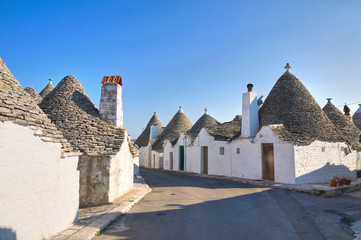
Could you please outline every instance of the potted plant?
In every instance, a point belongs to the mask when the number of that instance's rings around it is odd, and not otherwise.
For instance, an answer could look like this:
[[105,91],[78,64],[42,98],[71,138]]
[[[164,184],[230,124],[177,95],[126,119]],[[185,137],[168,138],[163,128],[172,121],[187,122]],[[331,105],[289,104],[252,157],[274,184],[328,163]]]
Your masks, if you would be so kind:
[[337,183],[338,179],[335,175],[331,180],[330,186],[333,187],[337,187]]
[[351,180],[349,179],[343,179],[343,184],[346,185],[350,185],[351,184]]
[[337,186],[343,186],[344,184],[344,179],[338,179],[337,184]]

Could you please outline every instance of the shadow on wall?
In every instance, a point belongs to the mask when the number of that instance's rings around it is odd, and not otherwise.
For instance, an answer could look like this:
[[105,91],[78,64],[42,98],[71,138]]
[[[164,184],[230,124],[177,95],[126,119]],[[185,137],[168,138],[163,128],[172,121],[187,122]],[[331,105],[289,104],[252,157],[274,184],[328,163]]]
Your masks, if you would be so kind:
[[297,184],[310,183],[329,183],[334,176],[336,176],[340,178],[347,178],[353,180],[357,179],[356,178],[356,170],[351,171],[345,166],[341,165],[337,165],[326,163],[322,168],[296,178],[296,182]]
[[76,105],[87,113],[95,117],[99,117],[99,111],[94,105],[89,98],[82,93],[78,91],[75,91],[72,97],[72,99]]
[[4,228],[0,228],[0,239],[3,240],[16,240],[16,238],[17,240],[16,233],[11,230],[12,229]]
[[139,175],[139,166],[136,164],[134,164],[134,175]]

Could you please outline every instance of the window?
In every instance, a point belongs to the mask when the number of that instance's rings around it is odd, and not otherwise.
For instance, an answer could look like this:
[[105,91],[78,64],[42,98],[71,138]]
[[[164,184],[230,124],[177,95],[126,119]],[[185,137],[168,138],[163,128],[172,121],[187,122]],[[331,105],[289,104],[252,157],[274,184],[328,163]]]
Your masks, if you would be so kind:
[[240,154],[240,148],[237,148],[236,151],[237,154]]
[[224,147],[220,147],[220,155],[224,155]]
[[158,126],[156,125],[152,125],[151,128],[151,138],[149,139],[156,139],[158,136]]
[[325,147],[323,147],[321,148],[322,152],[325,152]]

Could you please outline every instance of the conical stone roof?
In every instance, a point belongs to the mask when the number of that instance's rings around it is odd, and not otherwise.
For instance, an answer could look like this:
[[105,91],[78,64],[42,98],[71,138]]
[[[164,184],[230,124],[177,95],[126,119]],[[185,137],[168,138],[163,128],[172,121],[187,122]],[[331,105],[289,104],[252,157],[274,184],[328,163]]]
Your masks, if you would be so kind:
[[333,124],[322,109],[321,109],[312,96],[300,81],[288,70],[278,79],[259,111],[260,127],[269,125],[282,124],[284,129],[276,133],[283,141],[290,141],[294,143],[309,144],[317,139],[330,140],[338,140],[342,139],[340,135]]
[[173,141],[179,138],[179,137],[182,132],[186,132],[192,128],[192,124],[184,112],[183,112],[181,108],[174,116],[165,128],[161,134],[152,146],[152,149],[159,152],[163,152],[163,145],[165,140]]
[[359,129],[336,107],[332,104],[330,100],[329,100],[327,104],[323,107],[323,111],[327,114],[328,117],[339,131],[342,133],[343,138],[349,142],[355,150],[361,149],[361,145],[359,142],[360,135],[361,133]]
[[55,124],[59,130],[61,130],[65,136],[73,146],[76,149],[88,155],[112,155],[117,153],[122,146],[125,135],[125,129],[118,128],[99,119],[99,111],[91,101],[82,87],[79,82],[74,76],[69,75],[64,78],[61,81],[54,90],[49,93],[43,100],[40,105],[43,110]]
[[352,120],[355,125],[361,130],[361,104],[359,104],[359,107],[352,117]]
[[28,87],[24,89],[38,104],[43,100],[41,96],[31,87]]
[[52,83],[52,79],[49,79],[49,83],[47,85],[39,94],[42,98],[44,98],[54,89],[54,85]]
[[242,123],[242,116],[237,114],[233,120],[229,122],[225,122],[221,124],[219,124],[207,129],[208,133],[212,136],[213,136],[215,140],[222,141],[230,141],[240,136],[241,135]]
[[0,121],[10,121],[23,126],[31,126],[32,129],[36,131],[36,136],[40,137],[44,141],[49,142],[62,143],[62,152],[63,156],[68,155],[79,155],[79,153],[74,152],[72,147],[63,136],[62,134],[39,107],[36,101],[23,89],[19,83],[13,76],[0,57]]
[[140,135],[135,142],[139,147],[143,147],[147,146],[150,140],[150,129],[152,125],[157,125],[158,127],[157,132],[158,130],[158,136],[162,133],[163,127],[162,123],[156,113],[154,113],[154,114],[149,121],[144,130]]
[[211,116],[209,114],[205,113],[206,114],[203,114],[201,118],[198,119],[198,120],[186,134],[193,140],[197,137],[202,128],[209,129],[213,129],[218,127],[218,126],[222,124],[219,122]]

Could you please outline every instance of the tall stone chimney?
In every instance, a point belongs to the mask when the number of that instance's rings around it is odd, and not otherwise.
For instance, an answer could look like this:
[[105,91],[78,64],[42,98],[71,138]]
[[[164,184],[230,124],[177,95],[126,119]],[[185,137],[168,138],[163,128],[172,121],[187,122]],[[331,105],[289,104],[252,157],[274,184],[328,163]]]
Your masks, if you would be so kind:
[[101,96],[99,108],[100,116],[102,120],[114,125],[118,127],[123,127],[123,118],[122,95],[122,80],[121,76],[104,76],[102,82]]
[[241,138],[245,138],[254,137],[256,134],[259,128],[258,109],[257,99],[257,95],[256,93],[252,91],[253,87],[252,83],[247,85],[248,92],[244,93],[242,97],[242,127]]

